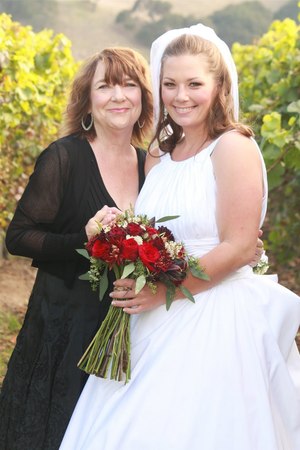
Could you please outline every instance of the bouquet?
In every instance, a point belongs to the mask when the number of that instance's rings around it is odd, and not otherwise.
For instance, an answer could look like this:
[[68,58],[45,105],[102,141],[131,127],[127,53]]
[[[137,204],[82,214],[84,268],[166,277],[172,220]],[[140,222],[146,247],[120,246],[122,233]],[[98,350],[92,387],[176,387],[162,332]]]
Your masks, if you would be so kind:
[[268,257],[265,252],[264,250],[263,252],[260,259],[256,265],[256,266],[253,267],[253,271],[254,273],[259,275],[263,275],[267,272],[269,268]]
[[[209,278],[200,266],[197,259],[186,254],[183,244],[175,241],[171,231],[164,226],[154,227],[155,219],[148,219],[146,215],[134,215],[133,210],[128,210],[118,216],[113,224],[103,226],[99,223],[99,233],[89,240],[84,249],[76,250],[90,260],[90,270],[79,278],[88,279],[93,290],[99,289],[99,298],[102,299],[108,287],[108,271],[113,270],[116,278],[132,278],[136,282],[135,293],[137,293],[147,284],[155,294],[156,288],[156,282],[160,281],[167,287],[166,296],[166,308],[169,309],[174,298],[176,289],[180,288],[184,296],[194,302],[193,294],[181,284],[186,277],[188,268],[195,277],[206,280]],[[110,379],[121,381],[125,376],[125,384],[130,378],[130,340],[129,315],[121,308],[111,305],[105,319],[78,364],[79,368],[90,374],[105,378],[110,374]],[[167,216],[155,222],[158,223],[176,218],[179,216]]]

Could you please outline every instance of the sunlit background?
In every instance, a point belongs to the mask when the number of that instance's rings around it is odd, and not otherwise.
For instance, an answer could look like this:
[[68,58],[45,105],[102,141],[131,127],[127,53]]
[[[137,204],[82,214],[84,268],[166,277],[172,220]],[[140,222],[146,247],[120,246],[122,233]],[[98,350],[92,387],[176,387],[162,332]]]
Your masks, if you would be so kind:
[[155,37],[168,29],[186,26],[199,22],[212,26],[221,37],[230,45],[236,41],[246,45],[263,34],[274,19],[288,17],[296,19],[298,10],[297,5],[297,0],[262,0],[258,1],[226,0],[203,1],[195,0],[76,0],[0,0],[0,13],[5,12],[11,14],[14,20],[19,21],[25,25],[31,25],[34,31],[39,31],[44,28],[51,28],[57,33],[63,33],[72,41],[73,53],[76,58],[82,59],[94,52],[111,45],[127,45],[143,52],[147,57],[150,44]]

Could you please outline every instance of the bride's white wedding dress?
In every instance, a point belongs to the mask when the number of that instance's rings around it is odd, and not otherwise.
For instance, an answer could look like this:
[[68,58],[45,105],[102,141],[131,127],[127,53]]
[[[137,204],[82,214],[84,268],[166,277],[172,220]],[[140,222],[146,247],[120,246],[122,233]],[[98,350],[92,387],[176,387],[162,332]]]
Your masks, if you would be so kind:
[[[277,283],[269,275],[254,275],[251,268],[247,266],[234,273],[215,287],[195,296],[196,304],[186,300],[175,301],[167,313],[164,305],[150,312],[131,317],[132,353],[132,379],[126,384],[90,376],[75,410],[61,446],[63,450],[280,450],[300,450],[300,358],[294,340],[300,321],[300,298]],[[136,212],[157,217],[179,214],[179,218],[165,224],[174,232],[176,239],[184,242],[189,253],[200,257],[219,243],[215,216],[216,204],[216,188],[210,156],[217,140],[195,156],[184,161],[174,162],[168,153],[150,172],[137,201]],[[263,203],[262,222],[266,211],[266,194]]]

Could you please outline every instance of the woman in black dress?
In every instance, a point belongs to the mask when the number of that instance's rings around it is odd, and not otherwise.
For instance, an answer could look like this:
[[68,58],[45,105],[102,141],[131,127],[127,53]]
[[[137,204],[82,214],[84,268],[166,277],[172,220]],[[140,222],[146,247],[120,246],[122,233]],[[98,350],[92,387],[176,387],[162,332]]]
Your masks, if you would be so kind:
[[77,367],[77,363],[105,316],[110,303],[108,295],[99,303],[98,294],[92,291],[89,282],[78,279],[79,275],[86,272],[88,261],[76,252],[76,248],[82,248],[88,237],[93,233],[96,220],[108,221],[114,218],[117,209],[123,210],[134,204],[144,180],[144,166],[145,152],[139,148],[152,126],[152,100],[148,77],[147,63],[141,55],[127,48],[113,48],[105,50],[86,61],[73,82],[62,136],[41,153],[7,232],[6,244],[10,253],[33,258],[33,264],[38,270],[24,322],[9,364],[0,399],[0,450],[54,450],[58,448],[77,400],[88,376]]

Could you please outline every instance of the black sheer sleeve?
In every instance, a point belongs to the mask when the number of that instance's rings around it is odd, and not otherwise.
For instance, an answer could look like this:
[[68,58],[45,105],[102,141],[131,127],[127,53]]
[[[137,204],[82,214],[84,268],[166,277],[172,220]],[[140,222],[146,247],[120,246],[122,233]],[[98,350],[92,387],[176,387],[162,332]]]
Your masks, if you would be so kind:
[[84,227],[77,232],[65,233],[55,225],[56,219],[62,212],[61,208],[71,169],[71,164],[68,152],[63,146],[53,143],[45,150],[41,154],[37,160],[34,171],[20,200],[13,218],[9,226],[6,237],[6,246],[10,253],[35,259],[39,261],[65,261],[74,258],[76,248],[80,248],[87,239]]

